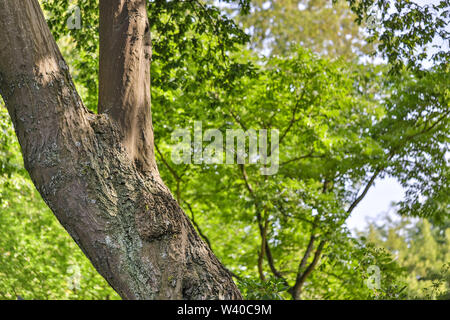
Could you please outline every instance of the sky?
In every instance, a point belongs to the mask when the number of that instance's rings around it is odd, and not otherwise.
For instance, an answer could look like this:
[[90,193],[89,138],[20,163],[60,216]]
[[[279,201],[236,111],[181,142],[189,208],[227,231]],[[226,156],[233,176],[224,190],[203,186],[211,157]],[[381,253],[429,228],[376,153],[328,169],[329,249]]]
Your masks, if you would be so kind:
[[395,178],[385,178],[383,179],[377,179],[374,186],[370,189],[366,196],[354,210],[346,223],[350,230],[362,230],[368,225],[368,221],[377,219],[382,214],[387,212],[392,217],[396,216],[393,209],[392,211],[392,203],[402,200],[404,196],[404,190]]

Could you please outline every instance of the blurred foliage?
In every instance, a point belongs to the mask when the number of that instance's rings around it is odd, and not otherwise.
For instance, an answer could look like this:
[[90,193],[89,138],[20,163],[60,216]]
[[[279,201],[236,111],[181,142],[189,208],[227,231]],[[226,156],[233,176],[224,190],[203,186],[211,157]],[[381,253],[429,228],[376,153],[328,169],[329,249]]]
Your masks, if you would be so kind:
[[450,299],[450,221],[448,215],[446,224],[435,226],[425,219],[418,219],[412,220],[408,218],[394,219],[394,220],[386,216],[371,223],[365,231],[359,233],[359,236],[381,248],[385,248],[391,252],[398,264],[405,268],[407,272],[405,278],[407,297],[413,299]]
[[[378,34],[372,39],[389,60],[389,65],[362,64],[348,58],[355,51],[344,44],[331,48],[321,46],[325,40],[336,42],[341,36],[334,26],[338,26],[357,39],[364,40],[358,26],[347,17],[329,17],[330,24],[321,24],[325,31],[320,34],[313,34],[314,26],[303,24],[312,31],[302,39],[291,29],[296,20],[303,19],[315,26],[323,15],[332,16],[336,9],[351,14],[343,4],[332,10],[321,1],[312,2],[303,12],[286,11],[276,0],[271,2],[270,13],[278,23],[269,36],[279,40],[282,45],[272,47],[279,52],[263,59],[246,47],[249,38],[231,18],[230,6],[234,5],[248,17],[236,19],[249,26],[254,23],[258,40],[269,23],[261,18],[267,13],[253,9],[264,6],[260,1],[225,2],[225,12],[201,1],[149,1],[153,49],[151,73],[152,79],[152,107],[157,159],[161,175],[199,232],[222,262],[237,276],[236,280],[245,297],[251,299],[288,299],[298,274],[305,274],[316,252],[319,258],[303,284],[301,299],[406,299],[413,288],[405,275],[408,265],[394,259],[396,254],[363,239],[355,239],[346,228],[345,221],[376,180],[388,176],[396,178],[405,187],[406,197],[399,205],[399,214],[425,217],[436,226],[443,226],[449,215],[448,165],[449,87],[448,65],[443,63],[444,51],[427,70],[416,63],[421,57],[407,50],[396,57],[393,52],[401,45],[428,45],[431,32],[428,28],[394,44],[387,35]],[[1,236],[0,291],[2,298],[87,298],[111,299],[117,297],[61,228],[33,188],[20,159],[19,149],[4,109],[2,107],[0,211]],[[227,129],[278,129],[280,133],[280,168],[275,176],[260,175],[260,165],[176,164],[171,161],[172,133],[177,128],[192,128],[194,121],[202,121],[203,131],[214,127],[225,135]],[[41,0],[48,23],[67,61],[78,89],[87,107],[95,112],[97,103],[98,47],[98,13],[96,0]],[[82,28],[69,30],[65,24],[74,3],[81,8]],[[350,7],[362,23],[369,9],[369,0],[350,3]],[[380,286],[375,289],[367,285],[374,266],[380,270]],[[404,20],[390,25],[387,15],[384,22],[393,32],[409,27]],[[428,12],[416,12],[418,22],[430,22]],[[300,264],[313,237],[312,252],[304,265]]]
[[356,16],[344,0],[333,4],[331,0],[304,0],[300,1],[286,0],[253,0],[248,15],[236,15],[236,19],[240,24],[251,36],[251,47],[265,53],[284,56],[288,54],[291,48],[300,45],[319,54],[324,54],[330,57],[344,57],[349,60],[371,52],[372,46],[367,43],[363,27],[355,23]]

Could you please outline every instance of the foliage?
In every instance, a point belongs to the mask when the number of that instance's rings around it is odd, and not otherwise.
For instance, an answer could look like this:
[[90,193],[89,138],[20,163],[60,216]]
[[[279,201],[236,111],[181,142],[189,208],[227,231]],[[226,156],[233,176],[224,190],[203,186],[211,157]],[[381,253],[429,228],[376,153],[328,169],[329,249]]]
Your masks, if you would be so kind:
[[[415,207],[404,206],[404,214],[414,215],[427,214],[437,218],[446,215],[445,206],[417,210],[423,205],[414,200],[420,197],[427,203],[448,199],[440,193],[445,183],[426,174],[423,167],[398,165],[406,156],[426,157],[434,165],[427,167],[435,172],[448,170],[444,156],[447,149],[446,134],[448,123],[445,117],[438,116],[445,104],[437,103],[445,98],[445,89],[439,85],[442,75],[435,74],[432,83],[443,90],[433,90],[428,95],[414,88],[418,81],[410,74],[410,85],[398,76],[388,76],[381,73],[382,69],[362,67],[355,69],[340,61],[331,62],[300,48],[288,58],[270,58],[251,75],[241,77],[228,88],[219,88],[212,83],[207,95],[194,90],[154,91],[155,118],[163,120],[165,129],[155,126],[156,139],[162,164],[160,170],[181,203],[192,214],[218,255],[234,272],[244,275],[257,274],[261,224],[265,225],[271,254],[282,277],[292,286],[295,276],[295,272],[311,235],[330,244],[324,252],[325,258],[332,251],[328,264],[344,270],[333,286],[352,291],[356,287],[342,286],[353,278],[362,279],[364,270],[350,270],[342,267],[347,264],[358,265],[359,259],[347,255],[349,250],[356,250],[349,242],[344,223],[363,190],[370,187],[376,177],[388,174],[402,180]],[[179,125],[192,126],[192,120],[202,120],[205,128],[220,128],[224,135],[230,128],[278,128],[280,132],[280,170],[275,176],[260,176],[258,166],[177,165],[170,162],[170,133]],[[331,294],[322,293],[323,287],[326,267],[311,275],[311,282],[306,283],[309,297],[368,297],[370,293],[341,292],[337,289]],[[416,113],[419,97],[437,113]],[[425,192],[410,180],[418,175],[425,179],[420,187],[432,189],[436,186],[435,192]],[[386,293],[384,297],[395,297],[401,288],[397,287]],[[405,93],[416,98],[404,101]],[[164,104],[163,113],[158,112],[159,103]],[[262,267],[270,272],[273,267],[267,264]],[[395,125],[390,125],[390,119],[395,119]],[[171,100],[163,99],[170,94]],[[188,110],[185,106],[193,101]],[[213,232],[221,228],[222,233]]]
[[283,293],[288,289],[282,280],[272,277],[263,282],[256,278],[245,277],[238,280],[238,285],[240,290],[242,294],[245,299],[254,300],[283,300]]
[[358,16],[357,21],[361,23],[372,17],[373,27],[368,30],[370,34],[369,42],[379,41],[377,50],[390,64],[393,72],[398,72],[405,66],[411,69],[419,70],[425,68],[427,62],[432,61],[434,65],[448,65],[450,54],[448,50],[450,39],[448,25],[449,27],[450,0],[442,0],[435,4],[431,3],[419,4],[414,1],[365,0],[347,0],[352,10]]
[[367,238],[367,241],[374,244],[378,247],[386,248],[394,255],[397,262],[408,271],[405,273],[406,292],[407,296],[412,299],[448,299],[450,295],[450,228],[447,215],[447,224],[442,226],[435,226],[425,219],[420,219],[412,220],[408,218],[403,218],[399,220],[393,220],[386,216],[382,219],[378,219],[378,223],[372,222],[364,232],[360,232],[360,236]]
[[306,1],[278,0],[274,1],[256,0],[251,2],[251,8],[248,15],[236,15],[236,19],[248,33],[252,36],[251,47],[261,52],[269,52],[275,55],[285,56],[294,47],[299,44],[319,54],[325,54],[331,57],[344,57],[350,59],[369,53],[371,48],[368,44],[362,27],[355,23],[356,16],[351,11],[347,3],[343,1],[334,4],[329,0],[314,0]]

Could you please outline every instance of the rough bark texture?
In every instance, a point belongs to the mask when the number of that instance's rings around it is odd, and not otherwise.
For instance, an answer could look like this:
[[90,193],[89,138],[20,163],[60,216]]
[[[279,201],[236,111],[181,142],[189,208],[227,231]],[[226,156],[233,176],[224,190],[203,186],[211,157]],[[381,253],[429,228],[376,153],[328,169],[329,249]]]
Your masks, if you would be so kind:
[[144,171],[151,171],[156,169],[154,154],[152,122],[150,108],[150,69],[151,49],[150,30],[147,15],[145,0],[100,0],[100,50],[99,73],[99,97],[98,112],[107,114],[119,125],[122,135],[122,143],[126,148],[131,159],[135,161],[137,166]]
[[[67,67],[48,28],[37,0],[0,0],[0,91],[13,122],[22,150],[25,166],[38,190],[55,215],[102,275],[124,299],[232,299],[241,297],[230,275],[196,233],[190,222],[159,177],[154,161],[149,104],[148,49],[144,35],[146,31],[145,1],[111,1],[125,13],[117,17],[120,21],[118,29],[127,30],[127,38],[104,40],[103,48],[123,48],[122,54],[133,57],[114,57],[126,66],[128,60],[130,69],[115,65],[118,75],[111,66],[116,62],[106,59],[99,64],[104,67],[100,101],[100,115],[93,114],[85,108],[73,85]],[[122,93],[122,102],[107,98],[111,94],[114,98],[116,90]],[[108,23],[104,20],[101,27],[108,29]]]

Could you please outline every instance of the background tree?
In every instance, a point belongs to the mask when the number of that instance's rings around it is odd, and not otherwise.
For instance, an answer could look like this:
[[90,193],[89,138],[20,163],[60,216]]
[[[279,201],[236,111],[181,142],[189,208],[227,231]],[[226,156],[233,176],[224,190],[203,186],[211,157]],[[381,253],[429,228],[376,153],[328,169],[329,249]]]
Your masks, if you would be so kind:
[[366,237],[368,241],[375,244],[376,246],[388,249],[392,254],[400,265],[406,269],[405,279],[406,287],[406,292],[409,298],[414,299],[448,299],[450,294],[450,259],[449,255],[450,249],[450,230],[448,222],[443,225],[435,226],[426,219],[413,219],[403,218],[399,220],[393,220],[386,216],[377,223],[372,222],[365,231],[360,233],[360,237]]
[[248,15],[237,15],[236,19],[248,33],[252,35],[251,47],[260,51],[283,56],[289,54],[289,50],[298,45],[302,46],[320,54],[324,54],[330,57],[343,57],[351,59],[370,53],[371,47],[367,42],[363,27],[355,23],[356,16],[350,9],[347,2],[341,1],[334,3],[330,0],[312,0],[306,1],[278,0],[271,1],[257,0],[251,2],[251,8]]

